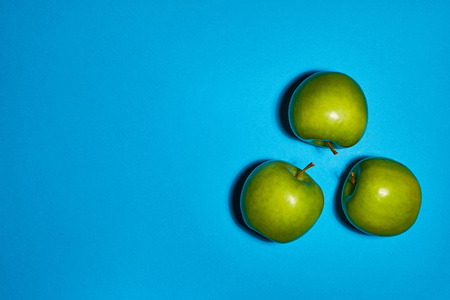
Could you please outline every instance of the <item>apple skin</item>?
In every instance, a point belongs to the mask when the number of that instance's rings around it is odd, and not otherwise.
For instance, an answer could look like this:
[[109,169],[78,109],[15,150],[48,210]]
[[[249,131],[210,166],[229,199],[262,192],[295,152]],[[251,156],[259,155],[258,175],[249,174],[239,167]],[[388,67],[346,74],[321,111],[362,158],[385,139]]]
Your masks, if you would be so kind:
[[[345,214],[350,222],[358,229],[368,234],[380,236],[392,236],[400,234],[408,230],[415,222],[418,216],[421,204],[421,189],[418,180],[414,175],[407,167],[400,163],[391,159],[380,157],[371,157],[362,160],[354,166],[345,180],[342,192],[342,206]],[[352,181],[352,171],[354,173],[355,185]]]
[[346,148],[355,145],[362,137],[367,127],[368,113],[366,98],[360,86],[350,77],[342,73],[334,72],[317,72],[310,76],[297,87],[292,96],[289,107],[289,123],[294,134],[301,140],[314,145],[322,147],[328,147],[327,141],[335,148]]
[[297,174],[302,170],[284,161],[271,160],[261,164],[255,168],[245,181],[241,195],[241,210],[244,220],[248,227],[259,233],[269,239],[279,243],[285,243],[290,242],[298,238],[307,232],[315,223],[321,214],[324,203],[324,198],[323,193],[319,185],[305,172],[297,179]]

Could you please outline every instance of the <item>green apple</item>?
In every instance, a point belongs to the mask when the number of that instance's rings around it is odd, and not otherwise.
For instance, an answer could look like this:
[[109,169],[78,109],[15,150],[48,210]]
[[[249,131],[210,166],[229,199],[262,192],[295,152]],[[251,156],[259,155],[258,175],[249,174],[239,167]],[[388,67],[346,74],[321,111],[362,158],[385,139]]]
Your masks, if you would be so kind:
[[257,166],[246,180],[243,187],[241,195],[241,209],[244,220],[247,226],[269,239],[276,242],[283,243],[291,242],[306,233],[315,223],[319,217],[322,211],[324,203],[324,197],[320,186],[304,171],[315,164],[310,163],[306,168],[302,170],[284,161],[270,160]]
[[289,106],[289,121],[291,128],[296,136],[300,139],[308,143],[323,147],[328,147],[336,154],[335,148],[346,148],[355,145],[362,137],[366,129],[368,118],[367,102],[364,93],[358,84],[350,77],[342,73],[332,72],[317,72],[306,79],[297,87],[292,96]]
[[355,227],[364,232],[369,234],[381,236],[391,236],[401,234],[410,228],[414,223],[418,216],[421,204],[421,189],[417,179],[411,171],[405,166],[398,162],[387,158],[377,157],[373,157],[360,160],[351,170],[344,183],[342,193],[342,207],[348,219]]

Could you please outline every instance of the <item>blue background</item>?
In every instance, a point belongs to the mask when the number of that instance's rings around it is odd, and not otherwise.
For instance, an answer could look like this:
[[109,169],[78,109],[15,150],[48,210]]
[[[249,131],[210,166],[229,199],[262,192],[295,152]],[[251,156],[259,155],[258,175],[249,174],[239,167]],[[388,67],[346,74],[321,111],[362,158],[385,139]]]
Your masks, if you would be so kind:
[[[432,299],[448,299],[450,276],[449,102],[450,86],[450,5],[445,1],[270,1],[44,1],[1,1],[0,8],[0,299]],[[320,184],[326,197],[323,212],[314,228],[297,241],[282,245],[261,240],[244,227],[236,206],[243,181],[254,166],[267,159],[282,159],[302,168],[312,160],[317,166],[307,172]],[[417,223],[406,233],[392,238],[377,238],[358,233],[346,224],[336,198],[341,177],[354,160],[371,155],[385,156],[402,162],[415,173],[423,189],[423,203]],[[327,149],[310,146],[292,137],[286,127],[287,99],[303,77],[319,70],[344,72],[354,78],[365,91],[369,108],[369,122],[365,135],[355,147],[340,150],[336,157]]]

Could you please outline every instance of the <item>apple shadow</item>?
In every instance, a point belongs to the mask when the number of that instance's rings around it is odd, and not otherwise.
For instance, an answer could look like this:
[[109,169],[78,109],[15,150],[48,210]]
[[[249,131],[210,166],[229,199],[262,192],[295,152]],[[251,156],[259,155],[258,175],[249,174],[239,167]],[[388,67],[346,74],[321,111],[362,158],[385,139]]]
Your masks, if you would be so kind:
[[339,180],[339,185],[335,192],[334,199],[334,216],[338,219],[339,223],[348,229],[354,232],[365,236],[369,236],[369,235],[359,230],[350,223],[346,216],[342,207],[341,200],[341,196],[344,184],[347,177],[352,168],[361,160],[368,156],[361,156],[353,159],[348,163],[344,170],[341,174]]
[[243,218],[241,209],[240,204],[240,199],[242,190],[245,182],[248,177],[255,168],[267,160],[259,160],[245,166],[239,173],[234,180],[231,186],[229,197],[229,207],[231,215],[235,224],[249,234],[258,239],[265,242],[273,242],[250,228],[246,224]]
[[276,117],[278,126],[285,135],[293,139],[299,139],[295,135],[290,126],[289,121],[289,104],[292,96],[298,86],[306,79],[310,76],[319,71],[307,71],[297,76],[289,82],[287,86],[283,89],[281,94],[277,102],[277,107],[276,111],[277,115]]

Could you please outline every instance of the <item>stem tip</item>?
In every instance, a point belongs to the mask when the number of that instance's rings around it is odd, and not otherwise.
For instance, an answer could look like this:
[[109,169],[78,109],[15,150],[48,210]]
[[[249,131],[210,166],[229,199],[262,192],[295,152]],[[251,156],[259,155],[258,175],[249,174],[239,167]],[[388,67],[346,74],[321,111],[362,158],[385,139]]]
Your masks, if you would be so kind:
[[315,166],[313,162],[310,163],[302,170],[298,173],[296,177],[297,177],[298,180],[302,174],[307,170],[312,167]]
[[328,146],[333,153],[335,155],[339,154],[338,153],[333,147],[329,141],[326,142]]
[[350,174],[350,179],[353,184],[356,184],[356,181],[355,174],[356,173],[352,172]]

